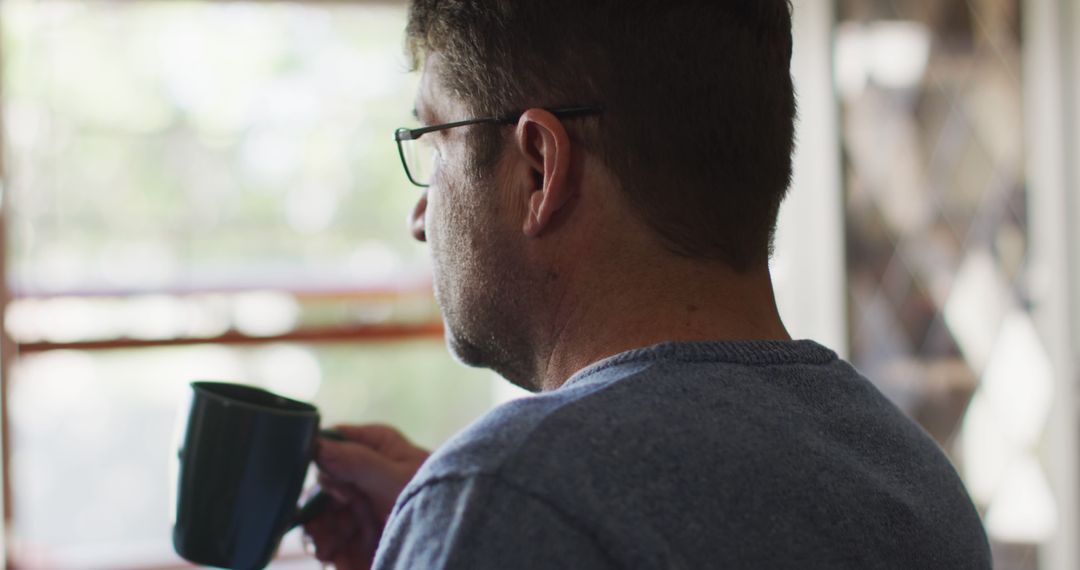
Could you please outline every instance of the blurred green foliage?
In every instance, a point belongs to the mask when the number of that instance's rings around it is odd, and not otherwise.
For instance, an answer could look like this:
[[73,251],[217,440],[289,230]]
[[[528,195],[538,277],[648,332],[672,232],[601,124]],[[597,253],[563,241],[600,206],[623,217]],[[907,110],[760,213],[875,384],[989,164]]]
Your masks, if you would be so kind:
[[[42,294],[103,289],[114,294],[104,299],[68,297],[49,306],[90,309],[107,301],[122,309],[128,291],[155,294],[173,289],[386,288],[423,283],[427,276],[426,253],[408,234],[403,220],[418,196],[403,174],[390,133],[409,124],[417,78],[407,70],[401,51],[404,5],[370,3],[12,0],[2,2],[4,142],[9,227],[7,279],[17,292]],[[254,383],[317,403],[327,423],[383,422],[393,424],[424,446],[435,447],[493,404],[496,379],[489,373],[454,363],[440,340],[322,345],[202,346],[87,352],[51,351],[18,359],[9,384],[14,516],[10,533],[16,558],[41,567],[111,567],[133,563],[170,564],[167,466],[176,415],[192,379],[211,378]],[[436,317],[429,295],[398,298],[319,300],[305,304],[298,321],[301,326],[329,326],[350,322],[427,322]],[[48,315],[84,338],[105,338],[130,328],[131,309]],[[229,302],[208,302],[207,314],[228,323]],[[145,310],[138,319],[156,318]]]
[[120,288],[243,282],[297,282],[310,272],[345,283],[389,280],[397,273],[424,270],[424,252],[408,236],[403,219],[417,197],[402,174],[391,133],[397,127],[411,124],[411,98],[418,78],[407,70],[401,47],[403,7],[343,4],[172,2],[13,2],[2,5],[7,170],[14,224],[9,250],[13,265],[8,277],[18,289],[45,291],[92,287]]

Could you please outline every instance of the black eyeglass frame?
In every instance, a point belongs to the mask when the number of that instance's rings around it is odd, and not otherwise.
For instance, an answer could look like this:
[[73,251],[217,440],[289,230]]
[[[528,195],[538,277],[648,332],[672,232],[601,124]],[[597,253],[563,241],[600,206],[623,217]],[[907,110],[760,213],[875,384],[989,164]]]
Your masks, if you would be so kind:
[[[418,182],[413,176],[409,168],[402,143],[403,141],[416,140],[428,133],[465,126],[481,124],[507,125],[517,123],[525,111],[520,111],[503,116],[466,120],[412,129],[406,128],[400,128],[395,131],[395,139],[403,167],[409,180],[413,185],[424,188],[431,185]],[[603,107],[594,105],[590,106],[580,106],[544,108],[557,118],[566,118],[595,115],[603,112]]]

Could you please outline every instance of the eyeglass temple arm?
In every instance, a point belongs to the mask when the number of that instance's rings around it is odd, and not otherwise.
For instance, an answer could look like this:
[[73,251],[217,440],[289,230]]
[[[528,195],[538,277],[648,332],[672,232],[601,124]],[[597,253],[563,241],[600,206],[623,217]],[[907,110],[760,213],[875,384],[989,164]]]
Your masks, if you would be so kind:
[[[396,141],[414,140],[430,132],[477,124],[512,124],[518,121],[525,111],[521,111],[500,117],[468,120],[414,129],[401,128],[394,132]],[[566,118],[596,114],[603,112],[603,107],[597,106],[578,106],[576,107],[552,108],[545,109],[557,117]]]

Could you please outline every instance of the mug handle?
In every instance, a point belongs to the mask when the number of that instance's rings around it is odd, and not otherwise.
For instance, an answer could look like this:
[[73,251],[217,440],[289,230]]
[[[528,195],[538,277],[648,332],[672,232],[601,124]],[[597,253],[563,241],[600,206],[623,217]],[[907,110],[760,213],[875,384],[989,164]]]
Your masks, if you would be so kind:
[[[288,528],[289,530],[305,524],[319,515],[323,512],[330,506],[332,499],[330,495],[323,491],[319,491],[298,510]],[[319,431],[319,437],[337,441],[343,441],[346,439],[341,432],[331,429],[324,429]]]

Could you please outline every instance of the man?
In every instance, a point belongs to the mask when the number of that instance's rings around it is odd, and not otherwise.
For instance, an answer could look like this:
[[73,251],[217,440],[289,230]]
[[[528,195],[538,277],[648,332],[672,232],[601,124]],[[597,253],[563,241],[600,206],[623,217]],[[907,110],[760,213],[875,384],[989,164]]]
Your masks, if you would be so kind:
[[[319,559],[344,567],[401,568],[990,568],[989,550],[978,517],[954,470],[931,440],[831,351],[810,341],[791,341],[775,306],[767,265],[777,210],[789,183],[795,107],[790,75],[790,9],[785,0],[413,0],[407,32],[410,52],[423,73],[415,111],[425,127],[396,134],[410,181],[426,187],[411,217],[412,234],[431,247],[435,287],[452,353],[468,365],[488,367],[538,394],[492,411],[429,457],[388,426],[344,426],[348,441],[320,444],[321,484],[337,499],[335,507],[307,526]],[[414,160],[414,145],[431,145],[433,163]]]

